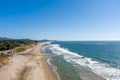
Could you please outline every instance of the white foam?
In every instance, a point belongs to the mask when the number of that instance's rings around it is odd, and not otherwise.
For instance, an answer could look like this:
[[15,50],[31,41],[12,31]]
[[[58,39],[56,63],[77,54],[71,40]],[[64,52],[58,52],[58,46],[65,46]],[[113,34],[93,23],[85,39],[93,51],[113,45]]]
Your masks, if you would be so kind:
[[80,66],[88,67],[94,72],[99,75],[107,79],[108,80],[120,80],[120,69],[117,69],[110,66],[109,64],[101,63],[97,61],[92,60],[91,58],[87,58],[77,54],[77,53],[72,52],[67,49],[63,48],[62,48],[57,44],[51,44],[49,43],[46,48],[49,48],[52,52],[53,53],[57,54],[58,55],[63,55],[64,58],[67,62],[82,65]]

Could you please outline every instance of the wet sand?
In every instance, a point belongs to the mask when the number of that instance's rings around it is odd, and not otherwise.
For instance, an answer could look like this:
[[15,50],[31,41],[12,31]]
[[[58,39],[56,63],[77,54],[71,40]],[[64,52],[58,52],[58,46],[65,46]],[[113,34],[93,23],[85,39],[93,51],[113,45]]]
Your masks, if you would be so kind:
[[4,66],[1,68],[0,69],[0,80],[56,80],[55,75],[49,67],[45,60],[46,59],[46,55],[44,54],[40,51],[41,45],[42,44],[38,44],[38,45],[23,52],[14,54],[13,56],[9,57],[9,64]]

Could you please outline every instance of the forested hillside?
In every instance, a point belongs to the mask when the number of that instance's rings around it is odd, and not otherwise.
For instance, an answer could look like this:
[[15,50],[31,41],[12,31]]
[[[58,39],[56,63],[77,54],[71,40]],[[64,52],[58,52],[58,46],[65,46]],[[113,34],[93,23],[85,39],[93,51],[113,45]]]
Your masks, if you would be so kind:
[[38,41],[26,39],[11,39],[3,38],[5,39],[1,38],[0,41],[0,50],[2,51],[3,50],[7,50],[20,46],[33,43],[36,43]]

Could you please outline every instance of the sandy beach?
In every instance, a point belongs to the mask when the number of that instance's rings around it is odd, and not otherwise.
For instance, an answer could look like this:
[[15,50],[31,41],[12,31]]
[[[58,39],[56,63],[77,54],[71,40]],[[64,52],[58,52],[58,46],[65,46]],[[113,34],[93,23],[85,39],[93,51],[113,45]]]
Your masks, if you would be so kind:
[[6,65],[0,68],[0,80],[56,80],[55,76],[52,71],[49,67],[45,60],[46,59],[46,55],[44,54],[40,51],[41,45],[42,44],[38,44],[32,48],[29,49],[23,52],[14,54],[13,56],[9,57],[9,64]]

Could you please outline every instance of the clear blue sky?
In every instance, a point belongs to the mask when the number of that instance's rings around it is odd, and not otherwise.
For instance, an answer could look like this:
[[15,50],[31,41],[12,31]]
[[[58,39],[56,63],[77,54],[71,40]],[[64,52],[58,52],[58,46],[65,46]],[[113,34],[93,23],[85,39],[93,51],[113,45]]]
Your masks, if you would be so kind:
[[0,3],[0,36],[4,37],[17,38],[22,38],[39,39],[43,39],[62,40],[120,40],[120,0],[1,0]]

